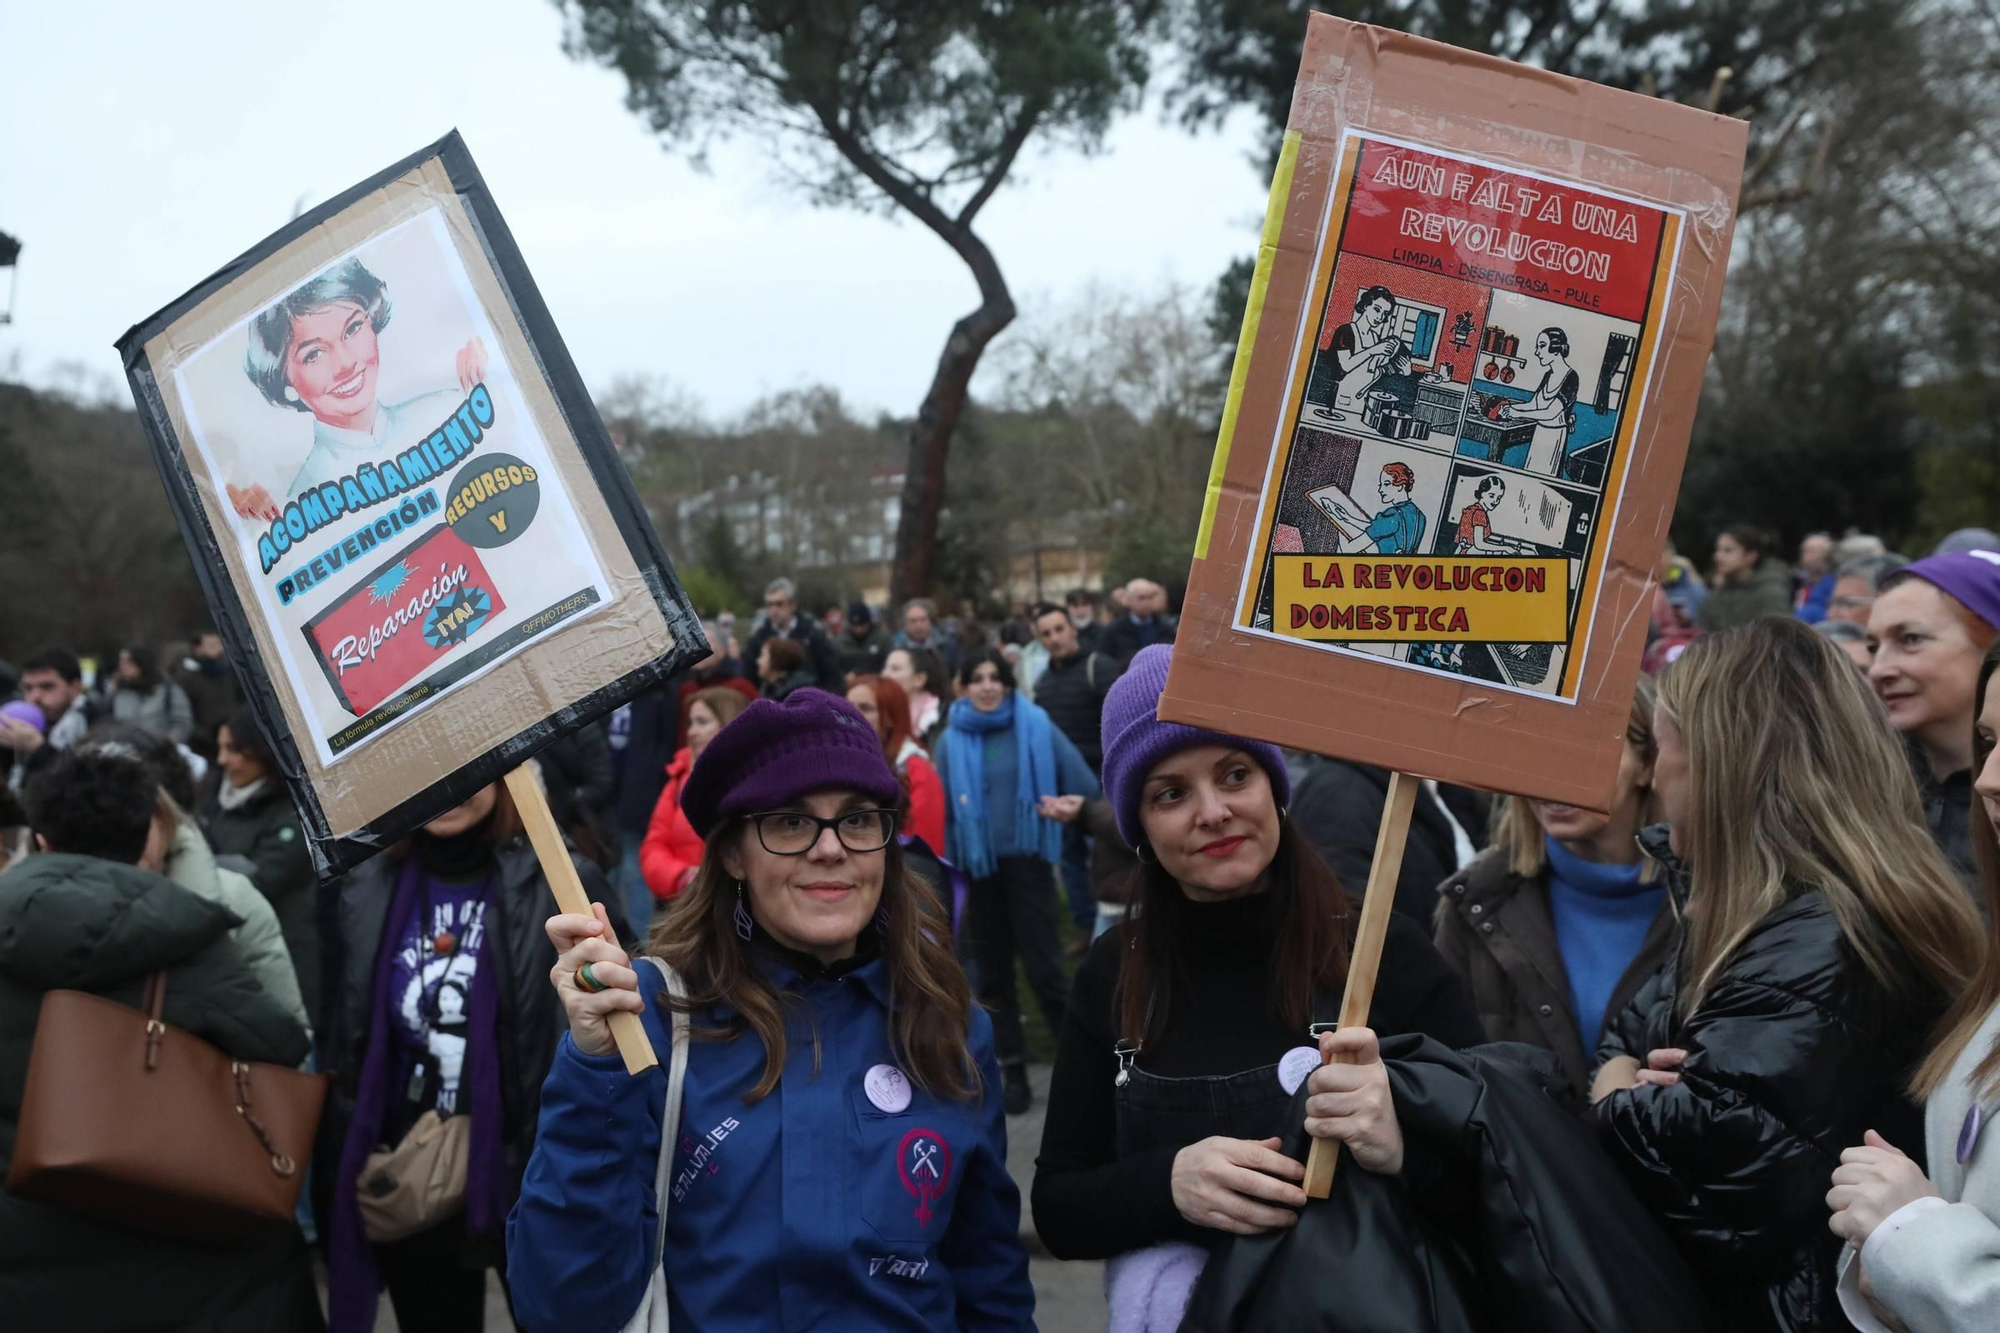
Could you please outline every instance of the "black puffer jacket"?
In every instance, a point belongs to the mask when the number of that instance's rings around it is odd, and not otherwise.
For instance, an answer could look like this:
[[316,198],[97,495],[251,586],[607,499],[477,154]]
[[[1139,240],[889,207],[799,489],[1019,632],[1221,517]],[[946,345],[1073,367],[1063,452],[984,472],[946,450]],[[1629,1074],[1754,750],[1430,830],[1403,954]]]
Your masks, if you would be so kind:
[[[1509,1043],[1456,1052],[1429,1038],[1408,1035],[1383,1039],[1382,1053],[1406,1146],[1405,1171],[1392,1178],[1341,1162],[1330,1199],[1307,1205],[1295,1226],[1252,1236],[1224,1236],[1215,1247],[1190,1300],[1181,1333],[1657,1333],[1689,1333],[1702,1328],[1696,1282],[1564,1102],[1568,1085],[1543,1052]],[[1303,1104],[1310,1091],[1300,1086],[1282,1150],[1300,1161],[1307,1155]]]
[[[539,1094],[566,1023],[548,977],[555,955],[543,925],[556,909],[547,882],[526,836],[517,836],[497,848],[498,886],[486,926],[490,943],[480,963],[498,962],[500,986],[497,1021],[500,1050],[505,1154],[512,1194],[531,1152],[539,1111]],[[321,1067],[334,1076],[322,1124],[321,1149],[335,1162],[354,1116],[356,1094],[371,1018],[375,974],[400,863],[383,854],[359,865],[335,885],[339,957],[331,960],[328,1013],[318,1041]],[[619,900],[587,858],[574,857],[587,896],[605,905],[619,940],[631,946]]]
[[1045,710],[1058,728],[1073,742],[1094,774],[1102,771],[1101,717],[1104,698],[1122,671],[1121,664],[1102,654],[1080,651],[1065,660],[1051,660],[1034,685],[1034,702]]
[[[146,978],[158,968],[168,971],[163,1020],[240,1059],[295,1066],[310,1049],[305,1027],[263,990],[228,934],[240,918],[160,875],[103,859],[65,854],[30,855],[0,878],[0,1175],[12,1160],[27,1070],[43,994],[58,987],[88,991],[137,1009]],[[295,1230],[250,1250],[218,1249],[104,1223],[0,1192],[0,1326],[12,1329],[166,1329],[237,1333],[320,1328],[307,1250]],[[135,1117],[159,1110],[135,1105]]]
[[1602,1142],[1704,1280],[1714,1330],[1796,1333],[1844,1327],[1835,1292],[1840,1243],[1826,1227],[1825,1195],[1840,1154],[1872,1128],[1916,1153],[1923,1140],[1922,1115],[1902,1089],[1944,1004],[1912,978],[1903,995],[1888,990],[1865,968],[1820,892],[1805,890],[1771,913],[1738,948],[1691,1016],[1675,1014],[1684,960],[1661,971],[1607,1027],[1598,1057],[1631,1055],[1643,1064],[1652,1049],[1674,1047],[1689,1051],[1678,1085],[1613,1093],[1594,1108]]

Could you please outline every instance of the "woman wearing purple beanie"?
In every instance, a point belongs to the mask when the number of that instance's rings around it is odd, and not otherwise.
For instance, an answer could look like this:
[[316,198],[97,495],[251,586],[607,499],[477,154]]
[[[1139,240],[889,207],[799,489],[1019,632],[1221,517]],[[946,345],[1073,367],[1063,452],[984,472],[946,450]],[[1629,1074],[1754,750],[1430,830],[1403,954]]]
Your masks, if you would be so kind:
[[1872,662],[1868,675],[1898,731],[1905,736],[1931,835],[1970,892],[1978,883],[1969,822],[1973,806],[1971,745],[1978,677],[1984,653],[1994,644],[2000,621],[2000,552],[1974,551],[1934,555],[1904,567],[1885,580],[1870,613],[1867,629]]
[[[1032,1201],[1037,1231],[1051,1253],[1062,1258],[1132,1258],[1109,1272],[1114,1327],[1125,1304],[1153,1301],[1163,1244],[1209,1245],[1222,1233],[1253,1234],[1294,1223],[1304,1168],[1276,1150],[1294,1091],[1310,1074],[1314,1093],[1344,1094],[1347,1113],[1308,1118],[1308,1132],[1341,1140],[1366,1169],[1395,1174],[1402,1151],[1374,1033],[1422,1032],[1457,1048],[1485,1040],[1466,989],[1413,920],[1392,917],[1369,1028],[1331,1033],[1343,988],[1354,923],[1347,896],[1311,845],[1284,818],[1290,787],[1281,753],[1272,745],[1155,720],[1173,649],[1163,644],[1142,650],[1107,696],[1103,709],[1104,783],[1123,838],[1139,855],[1131,917],[1095,943],[1078,972],[1058,1050]],[[1356,1064],[1319,1069],[1327,1046],[1356,1056]],[[1198,1268],[1200,1249],[1180,1251]]]
[[[1033,1330],[1033,1295],[1019,1229],[1019,1193],[1006,1170],[1005,1125],[991,1027],[952,955],[950,927],[934,895],[904,868],[894,812],[903,792],[873,728],[848,701],[812,688],[752,704],[708,743],[683,787],[682,810],[707,847],[695,877],[657,919],[643,959],[622,949],[602,913],[551,917],[547,931],[559,954],[550,975],[570,1022],[542,1093],[539,1136],[508,1230],[510,1291],[519,1322],[532,1329],[716,1330]],[[613,1047],[607,1018],[615,1011],[639,1013],[661,1067],[630,1077]]]

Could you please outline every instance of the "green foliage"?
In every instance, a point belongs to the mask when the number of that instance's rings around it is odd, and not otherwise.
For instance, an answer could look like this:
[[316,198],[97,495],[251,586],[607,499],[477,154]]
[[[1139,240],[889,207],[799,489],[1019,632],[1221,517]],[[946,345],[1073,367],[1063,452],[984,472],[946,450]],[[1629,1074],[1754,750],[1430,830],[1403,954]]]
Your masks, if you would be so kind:
[[1705,103],[1717,69],[1734,72],[1720,110],[1762,114],[1833,48],[1863,40],[1907,17],[1905,0],[1646,0],[1633,4],[1594,3],[1590,0],[1351,0],[1181,0],[1175,30],[1186,64],[1176,98],[1189,124],[1210,123],[1246,104],[1262,115],[1275,141],[1288,116],[1308,13],[1323,12],[1633,90],[1645,86],[1676,100]]
[[[1115,113],[1131,104],[1147,77],[1148,51],[1143,37],[1157,4],[1119,0],[712,0],[563,0],[571,54],[605,63],[627,79],[629,105],[667,142],[702,147],[717,133],[747,132],[786,155],[784,164],[816,199],[829,204],[908,207],[894,186],[928,199],[996,184],[1031,129],[1094,145]],[[858,161],[856,151],[887,174],[882,178]]]
[[711,617],[725,610],[732,610],[750,605],[753,599],[748,590],[702,564],[676,569],[682,584],[698,613],[704,617]]
[[183,638],[209,622],[189,558],[166,501],[137,417],[128,408],[0,383],[0,513],[0,587],[6,588],[5,613],[0,615],[0,656],[15,660],[54,644],[101,655],[129,643],[159,645]]

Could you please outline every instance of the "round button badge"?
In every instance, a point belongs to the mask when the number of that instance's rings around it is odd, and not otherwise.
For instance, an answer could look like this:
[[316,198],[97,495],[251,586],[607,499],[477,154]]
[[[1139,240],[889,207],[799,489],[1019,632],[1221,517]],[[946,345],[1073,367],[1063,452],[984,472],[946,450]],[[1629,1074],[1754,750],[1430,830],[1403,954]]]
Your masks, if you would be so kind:
[[912,1097],[910,1085],[905,1075],[897,1067],[886,1064],[877,1064],[868,1070],[864,1079],[864,1089],[869,1100],[877,1109],[889,1114],[899,1114],[909,1107]]
[[1317,1047],[1301,1046],[1287,1051],[1278,1064],[1278,1079],[1286,1094],[1294,1094],[1314,1069],[1322,1063],[1320,1053]]

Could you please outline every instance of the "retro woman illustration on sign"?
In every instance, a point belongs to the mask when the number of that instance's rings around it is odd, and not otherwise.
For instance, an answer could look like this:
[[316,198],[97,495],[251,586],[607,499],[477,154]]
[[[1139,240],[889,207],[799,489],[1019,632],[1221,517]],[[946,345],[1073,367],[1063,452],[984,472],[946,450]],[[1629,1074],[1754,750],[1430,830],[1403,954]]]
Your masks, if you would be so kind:
[[1420,547],[1427,522],[1425,514],[1410,499],[1416,484],[1415,472],[1404,462],[1391,462],[1384,466],[1378,480],[1378,495],[1384,507],[1372,516],[1358,512],[1343,501],[1329,496],[1321,498],[1322,507],[1345,534],[1357,532],[1366,540],[1355,549],[1362,552],[1373,550],[1386,555],[1416,553]]
[[1580,391],[1580,378],[1567,359],[1571,350],[1567,332],[1551,326],[1538,333],[1533,350],[1536,361],[1544,368],[1544,375],[1533,397],[1526,403],[1505,405],[1499,414],[1502,420],[1532,422],[1536,425],[1525,466],[1528,471],[1558,476],[1575,418],[1574,410]]
[[1397,300],[1388,287],[1378,285],[1365,288],[1357,296],[1353,321],[1339,326],[1334,332],[1330,348],[1338,375],[1335,407],[1339,413],[1359,412],[1364,396],[1390,375],[1407,375],[1411,366],[1408,348],[1390,332]]
[[[459,399],[445,387],[393,404],[379,401],[380,355],[378,336],[392,315],[386,284],[356,258],[350,258],[305,283],[251,320],[244,370],[253,385],[274,406],[313,414],[313,447],[286,492],[286,499],[353,471],[356,466],[413,447],[451,414]],[[263,485],[225,487],[232,507],[239,516],[276,520],[281,508]],[[475,336],[456,353],[457,392],[467,392],[484,378],[487,357],[482,341]]]

